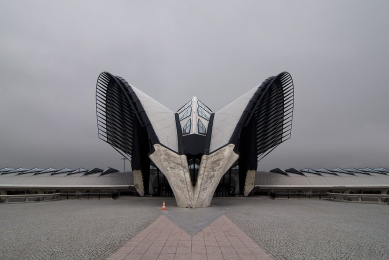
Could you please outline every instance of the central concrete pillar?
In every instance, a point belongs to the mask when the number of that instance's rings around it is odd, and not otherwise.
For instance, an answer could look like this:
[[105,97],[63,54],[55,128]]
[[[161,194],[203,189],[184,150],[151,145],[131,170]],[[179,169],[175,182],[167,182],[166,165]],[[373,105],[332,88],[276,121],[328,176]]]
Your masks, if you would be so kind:
[[180,155],[158,144],[154,145],[155,152],[149,155],[150,158],[166,177],[173,191],[178,207],[206,207],[210,206],[214,193],[222,177],[227,171],[236,161],[240,156],[233,151],[235,146],[232,144],[226,146],[219,150],[209,155],[203,155],[201,161],[196,186],[192,186],[186,155]]

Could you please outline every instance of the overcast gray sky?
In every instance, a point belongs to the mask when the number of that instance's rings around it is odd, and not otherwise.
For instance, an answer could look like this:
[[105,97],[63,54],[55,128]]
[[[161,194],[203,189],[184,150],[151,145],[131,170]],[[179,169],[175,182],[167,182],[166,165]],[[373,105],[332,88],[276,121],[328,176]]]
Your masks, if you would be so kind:
[[267,78],[283,71],[291,73],[295,86],[295,105],[292,138],[278,147],[259,163],[258,169],[318,167],[389,167],[389,89],[388,85],[389,65],[389,1],[144,1],[4,1],[0,1],[0,167],[47,167],[64,168],[123,167],[120,154],[97,137],[95,106],[95,84],[99,73],[106,71],[124,78],[130,83],[174,111],[195,95],[213,110],[218,110]]

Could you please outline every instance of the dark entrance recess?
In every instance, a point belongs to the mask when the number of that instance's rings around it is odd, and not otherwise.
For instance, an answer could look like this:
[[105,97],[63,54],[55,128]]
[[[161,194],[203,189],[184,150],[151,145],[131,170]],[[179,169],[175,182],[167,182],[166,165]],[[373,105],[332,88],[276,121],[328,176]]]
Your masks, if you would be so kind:
[[189,171],[191,179],[191,182],[193,186],[195,186],[197,181],[198,175],[199,170],[200,166],[201,159],[199,159],[195,157],[194,157],[190,159],[189,158],[188,163]]
[[174,195],[170,186],[164,174],[156,167],[152,165],[150,165],[150,180],[152,189],[153,190],[149,192],[154,196],[171,197],[173,197]]
[[227,171],[221,179],[218,186],[217,187],[214,194],[214,197],[219,197],[234,196],[239,193],[239,166],[235,164]]

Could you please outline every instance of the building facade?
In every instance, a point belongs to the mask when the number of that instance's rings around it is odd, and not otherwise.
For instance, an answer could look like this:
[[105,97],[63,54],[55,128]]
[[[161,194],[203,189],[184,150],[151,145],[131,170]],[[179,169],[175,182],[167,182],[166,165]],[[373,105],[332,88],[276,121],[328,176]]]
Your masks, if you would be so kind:
[[[138,89],[130,85],[121,77],[103,71],[98,78],[96,88],[96,109],[99,138],[111,145],[117,151],[131,161],[135,186],[141,195],[171,190],[175,197],[179,207],[208,207],[217,189],[223,194],[239,194],[246,195],[251,189],[259,161],[281,143],[290,138],[292,126],[294,93],[293,81],[289,73],[283,72],[276,76],[270,77],[259,85],[215,113],[195,96],[175,113]],[[162,179],[167,181],[161,186]]]

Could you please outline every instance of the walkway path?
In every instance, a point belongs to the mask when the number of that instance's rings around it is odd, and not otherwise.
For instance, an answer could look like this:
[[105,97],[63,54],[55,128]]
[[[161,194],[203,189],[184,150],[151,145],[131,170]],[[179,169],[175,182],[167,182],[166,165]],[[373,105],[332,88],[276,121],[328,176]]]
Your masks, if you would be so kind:
[[[107,259],[112,260],[130,259],[132,260],[141,259],[149,260],[156,259],[166,260],[171,259],[182,259],[186,260],[193,259],[205,260],[218,259],[262,259],[266,260],[272,258],[230,220],[225,215],[219,216],[216,220],[193,235],[189,234],[169,219],[173,214],[170,212],[161,216],[148,227],[134,237],[126,244]],[[201,221],[204,222],[204,218],[200,217],[195,217]],[[189,227],[189,233],[194,230]],[[195,223],[195,228],[199,225]],[[176,218],[173,221],[180,219]],[[194,211],[188,209],[187,211]]]

